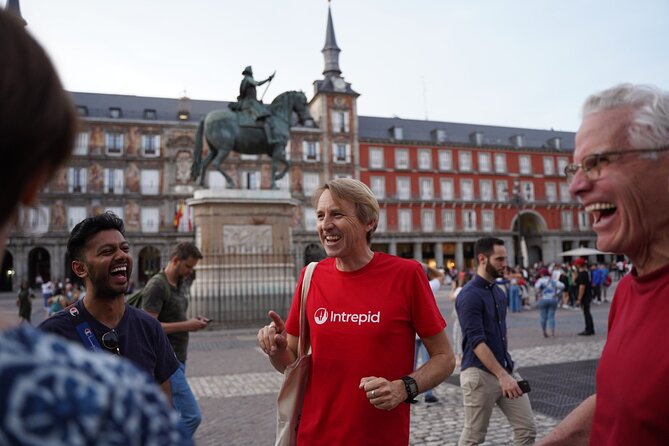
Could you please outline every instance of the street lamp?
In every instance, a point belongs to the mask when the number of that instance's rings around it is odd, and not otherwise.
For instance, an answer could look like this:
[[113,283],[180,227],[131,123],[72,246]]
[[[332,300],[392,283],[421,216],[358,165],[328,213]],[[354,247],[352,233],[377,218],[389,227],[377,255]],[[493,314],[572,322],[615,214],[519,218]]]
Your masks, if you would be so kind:
[[516,253],[516,265],[524,266],[522,250],[522,240],[523,236],[521,220],[521,206],[526,202],[520,191],[520,183],[518,178],[515,178],[513,182],[513,193],[510,199],[511,204],[513,204],[516,210],[517,223],[518,227],[518,243]]

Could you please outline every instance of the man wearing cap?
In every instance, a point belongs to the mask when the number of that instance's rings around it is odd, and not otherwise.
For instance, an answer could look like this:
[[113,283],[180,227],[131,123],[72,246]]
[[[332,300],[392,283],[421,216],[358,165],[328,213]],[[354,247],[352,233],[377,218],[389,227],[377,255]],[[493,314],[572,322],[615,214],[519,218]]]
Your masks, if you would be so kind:
[[573,263],[578,269],[578,273],[576,281],[577,289],[577,303],[582,309],[585,322],[585,330],[579,333],[580,336],[589,336],[595,334],[592,316],[590,310],[590,306],[592,298],[591,285],[590,277],[586,267],[585,259],[581,258],[577,258]]

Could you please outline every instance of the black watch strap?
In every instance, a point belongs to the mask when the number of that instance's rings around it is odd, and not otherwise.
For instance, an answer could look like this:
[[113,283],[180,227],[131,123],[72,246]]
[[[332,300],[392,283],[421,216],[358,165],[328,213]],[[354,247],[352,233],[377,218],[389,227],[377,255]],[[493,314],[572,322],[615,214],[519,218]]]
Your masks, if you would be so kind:
[[411,376],[405,376],[400,379],[403,381],[407,395],[407,399],[403,402],[409,403],[413,403],[418,402],[414,399],[419,393],[418,387],[416,382]]

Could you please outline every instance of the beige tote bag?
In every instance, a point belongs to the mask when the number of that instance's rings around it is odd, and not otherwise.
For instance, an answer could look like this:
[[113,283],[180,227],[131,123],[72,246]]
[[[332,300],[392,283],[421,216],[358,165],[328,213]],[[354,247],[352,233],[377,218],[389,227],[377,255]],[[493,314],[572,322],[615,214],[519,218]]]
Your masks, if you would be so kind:
[[301,415],[306,384],[311,367],[311,353],[307,354],[308,348],[308,338],[305,334],[307,329],[306,301],[312,274],[318,262],[311,262],[306,269],[302,285],[301,296],[298,350],[298,356],[295,362],[286,367],[284,374],[284,380],[277,399],[277,429],[275,446],[294,446],[296,442],[297,432]]

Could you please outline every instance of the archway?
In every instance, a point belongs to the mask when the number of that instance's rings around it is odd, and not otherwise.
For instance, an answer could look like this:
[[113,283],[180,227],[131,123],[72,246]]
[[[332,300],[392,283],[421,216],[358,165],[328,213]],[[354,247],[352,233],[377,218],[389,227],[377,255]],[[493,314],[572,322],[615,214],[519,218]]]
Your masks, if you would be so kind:
[[28,280],[31,287],[35,287],[42,284],[37,280],[38,276],[42,282],[45,282],[51,280],[50,260],[50,253],[44,248],[40,247],[36,247],[29,252],[28,259]]
[[[542,236],[546,231],[547,226],[542,216],[533,211],[520,212],[514,221],[512,229],[513,233],[513,241],[515,256],[515,265],[521,264],[521,255],[522,257],[524,266],[531,266],[537,262],[543,261]],[[524,246],[520,242],[520,234],[524,242]],[[518,221],[520,220],[520,232],[519,234]]]
[[13,283],[15,271],[13,266],[13,256],[10,251],[6,251],[3,259],[2,266],[0,273],[0,291],[13,291]]
[[[161,270],[161,256],[160,252],[156,247],[148,246],[141,249],[138,256],[137,269],[138,267],[138,279],[140,286],[145,285],[150,278]],[[132,283],[130,289],[134,288]]]
[[314,261],[319,261],[325,258],[326,254],[322,246],[314,244],[310,244],[306,246],[304,253],[304,258],[305,266],[310,263]]

